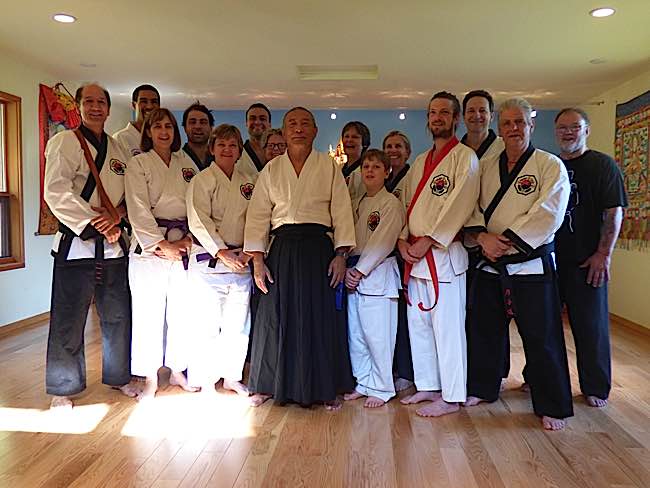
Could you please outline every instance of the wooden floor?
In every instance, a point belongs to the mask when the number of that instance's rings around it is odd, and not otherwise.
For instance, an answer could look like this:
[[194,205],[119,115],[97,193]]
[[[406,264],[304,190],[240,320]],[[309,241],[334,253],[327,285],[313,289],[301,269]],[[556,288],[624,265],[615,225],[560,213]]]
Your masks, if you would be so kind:
[[532,413],[528,395],[518,391],[523,356],[518,336],[513,332],[513,372],[501,400],[438,419],[423,419],[394,400],[379,410],[364,410],[361,400],[346,404],[338,414],[320,408],[278,407],[269,402],[258,409],[249,408],[245,400],[224,392],[211,400],[167,386],[151,405],[141,405],[99,384],[101,350],[95,315],[89,317],[86,345],[89,387],[71,412],[50,413],[44,389],[44,365],[47,324],[0,338],[0,487],[109,487],[141,486],[290,487],[448,487],[650,487],[650,340],[621,327],[613,330],[614,384],[609,406],[604,409],[589,408],[578,394],[572,339],[567,335],[575,399],[575,415],[564,432],[544,432],[538,419]]

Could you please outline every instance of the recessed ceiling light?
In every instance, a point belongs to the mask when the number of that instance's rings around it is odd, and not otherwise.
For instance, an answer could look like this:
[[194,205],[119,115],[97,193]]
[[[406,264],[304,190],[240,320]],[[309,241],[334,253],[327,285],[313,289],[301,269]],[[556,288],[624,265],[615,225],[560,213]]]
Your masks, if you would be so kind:
[[53,17],[54,20],[61,23],[72,23],[76,21],[77,19],[73,16],[68,14],[58,13],[60,14],[55,14]]
[[599,18],[606,17],[613,15],[616,11],[614,8],[608,7],[601,7],[603,8],[598,8],[594,9],[589,12],[591,16]]
[[531,115],[532,118],[535,118],[537,116],[537,112],[536,110],[532,110]]
[[594,58],[589,61],[589,63],[594,64],[603,64],[607,62],[607,60],[603,58]]
[[333,120],[335,120],[337,118],[337,114],[333,112],[330,114],[330,118]]
[[96,68],[97,65],[94,63],[85,62],[81,62],[80,65],[81,67],[86,68]]
[[406,116],[405,117],[405,113],[400,113],[398,117],[400,121],[401,120],[405,120]]

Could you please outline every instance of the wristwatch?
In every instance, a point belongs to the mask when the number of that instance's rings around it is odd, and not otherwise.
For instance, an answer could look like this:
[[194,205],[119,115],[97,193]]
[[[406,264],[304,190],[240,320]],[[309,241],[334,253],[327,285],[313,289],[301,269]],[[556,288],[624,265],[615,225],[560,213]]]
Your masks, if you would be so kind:
[[349,252],[347,251],[338,251],[337,249],[336,254],[336,256],[338,256],[342,257],[347,260],[347,259],[349,256]]

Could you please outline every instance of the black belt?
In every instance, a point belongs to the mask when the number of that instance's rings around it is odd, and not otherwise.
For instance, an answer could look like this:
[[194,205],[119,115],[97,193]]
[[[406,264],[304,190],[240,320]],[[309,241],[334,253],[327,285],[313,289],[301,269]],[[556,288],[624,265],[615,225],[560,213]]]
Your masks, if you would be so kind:
[[[516,309],[512,277],[507,270],[507,265],[524,263],[538,258],[542,258],[545,274],[552,269],[549,262],[550,258],[548,258],[554,251],[554,243],[552,242],[537,248],[528,254],[517,253],[517,254],[503,256],[494,262],[485,260],[477,267],[477,272],[488,266],[492,267],[497,271],[503,294],[505,312],[508,319],[516,317]],[[476,282],[479,273],[476,273],[472,281],[470,288],[470,300],[468,303],[474,302]]]

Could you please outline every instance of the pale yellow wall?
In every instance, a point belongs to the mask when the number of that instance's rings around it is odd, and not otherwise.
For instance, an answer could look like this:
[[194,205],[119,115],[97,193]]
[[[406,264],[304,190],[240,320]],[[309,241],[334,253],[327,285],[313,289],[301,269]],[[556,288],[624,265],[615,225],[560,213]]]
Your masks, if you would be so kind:
[[[51,85],[59,80],[37,67],[31,66],[0,49],[0,90],[21,97],[22,103],[23,200],[24,229],[26,264],[24,268],[0,272],[0,327],[49,310],[52,262],[50,251],[52,236],[35,236],[38,224],[39,199],[38,84],[42,83]],[[111,110],[111,116],[107,125],[107,132],[112,133],[125,125],[130,116],[129,106],[114,106]],[[78,84],[74,82],[64,83],[70,91],[75,90]]]
[[[650,252],[628,251],[616,248],[612,260],[612,279],[610,285],[610,311],[624,318],[650,328]],[[622,103],[650,90],[650,69],[644,73],[612,89],[593,99],[591,104],[587,104],[582,107],[586,110],[590,117],[592,126],[589,141],[589,147],[614,156],[615,113],[616,103]],[[597,106],[597,102],[605,102]]]

